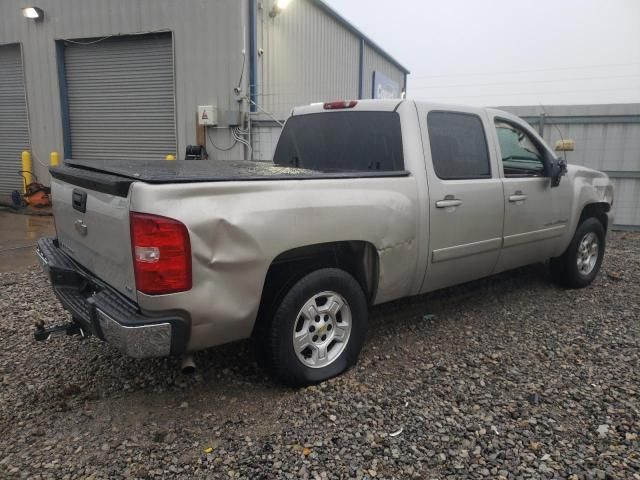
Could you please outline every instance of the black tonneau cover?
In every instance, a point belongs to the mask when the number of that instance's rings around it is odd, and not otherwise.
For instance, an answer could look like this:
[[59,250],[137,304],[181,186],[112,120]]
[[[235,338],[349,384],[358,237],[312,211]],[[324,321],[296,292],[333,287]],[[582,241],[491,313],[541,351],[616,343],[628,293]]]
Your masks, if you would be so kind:
[[160,160],[156,161],[134,160],[65,160],[63,166],[50,168],[51,176],[71,184],[102,192],[126,197],[130,186],[135,181],[156,184],[210,182],[274,180],[299,180],[328,178],[343,179],[367,177],[384,177],[409,176],[409,171],[345,171],[331,172],[279,166],[269,162],[241,161],[217,161],[213,160],[191,161],[172,161]]

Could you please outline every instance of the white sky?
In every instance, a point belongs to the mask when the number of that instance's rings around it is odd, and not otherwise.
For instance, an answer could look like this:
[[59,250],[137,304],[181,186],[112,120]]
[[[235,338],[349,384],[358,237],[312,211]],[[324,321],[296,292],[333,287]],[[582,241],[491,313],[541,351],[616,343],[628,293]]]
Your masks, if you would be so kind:
[[324,0],[412,72],[408,81],[408,98],[478,105],[531,105],[613,103],[640,103],[640,0]]

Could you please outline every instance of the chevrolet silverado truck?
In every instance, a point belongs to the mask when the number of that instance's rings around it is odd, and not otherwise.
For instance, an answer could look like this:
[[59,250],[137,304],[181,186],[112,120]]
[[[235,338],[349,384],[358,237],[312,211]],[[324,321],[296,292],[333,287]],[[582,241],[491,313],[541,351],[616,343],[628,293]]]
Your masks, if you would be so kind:
[[51,171],[57,237],[40,239],[37,252],[60,302],[71,314],[71,324],[39,329],[35,335],[42,340],[56,331],[96,335],[132,357],[182,355],[252,337],[277,381],[294,386],[313,384],[337,375],[355,364],[367,333],[368,307],[477,279],[532,263],[549,261],[553,277],[567,288],[587,287],[598,273],[605,249],[606,234],[612,222],[613,188],[606,174],[591,169],[564,164],[526,122],[503,111],[402,100],[334,101],[295,108],[284,126],[272,162],[71,160]]

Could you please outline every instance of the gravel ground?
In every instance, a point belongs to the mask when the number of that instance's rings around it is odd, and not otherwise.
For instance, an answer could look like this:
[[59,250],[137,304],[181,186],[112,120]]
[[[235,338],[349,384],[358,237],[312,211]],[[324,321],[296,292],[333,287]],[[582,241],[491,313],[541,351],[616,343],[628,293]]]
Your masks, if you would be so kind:
[[38,270],[0,274],[0,477],[19,478],[382,478],[501,478],[640,479],[640,234],[613,234],[600,276],[591,288],[568,292],[551,285],[543,266],[535,266],[441,292],[378,307],[372,313],[370,333],[358,366],[343,376],[316,387],[294,391],[274,385],[256,364],[246,341],[198,354],[199,373],[189,378],[179,373],[177,359],[143,360],[127,359],[97,339],[58,338],[46,343],[33,343],[31,335],[35,319],[58,324],[67,318]]

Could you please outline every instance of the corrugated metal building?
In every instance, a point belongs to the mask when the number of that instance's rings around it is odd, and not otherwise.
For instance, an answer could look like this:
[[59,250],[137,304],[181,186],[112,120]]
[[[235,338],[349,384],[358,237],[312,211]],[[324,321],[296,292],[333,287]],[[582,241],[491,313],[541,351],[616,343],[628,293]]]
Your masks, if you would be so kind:
[[[189,144],[205,143],[211,159],[247,158],[270,159],[282,122],[295,105],[342,98],[372,98],[376,87],[380,95],[400,96],[405,87],[408,70],[320,0],[292,0],[285,10],[279,11],[274,0],[36,0],[43,17],[39,19],[24,18],[21,5],[11,0],[0,0],[0,196],[20,187],[20,151],[32,150],[36,176],[48,184],[47,166],[50,151],[58,151],[67,158],[125,158],[160,159],[171,153],[182,159]],[[202,105],[213,105],[217,110],[217,127],[198,128],[198,107]],[[252,149],[244,147],[235,137],[250,143]]]
[[270,115],[262,113],[255,117],[253,133],[254,159],[270,159],[280,133],[280,128],[274,120],[284,121],[293,106],[328,99],[374,98],[374,75],[397,86],[396,97],[406,88],[408,71],[356,28],[320,0],[298,1],[293,0],[284,14],[271,18],[266,11],[268,2],[258,9],[256,27],[256,40],[258,59],[255,78],[253,82],[256,86],[256,100]]
[[606,172],[615,184],[615,224],[618,228],[640,230],[640,104],[604,104],[602,105],[575,105],[499,107],[523,118],[537,129],[552,147],[561,139],[573,139],[575,143],[575,150],[566,154],[568,162],[593,168]]

